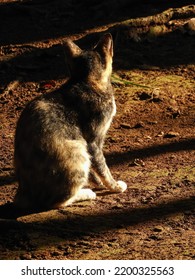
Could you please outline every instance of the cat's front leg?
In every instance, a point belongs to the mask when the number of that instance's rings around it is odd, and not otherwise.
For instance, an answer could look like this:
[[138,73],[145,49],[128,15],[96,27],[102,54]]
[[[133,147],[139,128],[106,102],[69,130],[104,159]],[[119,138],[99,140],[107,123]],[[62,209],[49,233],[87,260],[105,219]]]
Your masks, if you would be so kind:
[[112,191],[117,192],[124,192],[127,188],[127,186],[125,182],[121,181],[115,181],[106,163],[105,157],[104,157],[102,149],[95,143],[93,143],[89,145],[89,151],[92,157],[91,159],[92,165],[92,167],[95,171],[97,175],[98,175],[105,186]]
[[91,167],[89,175],[89,181],[90,185],[94,186],[97,189],[104,189],[105,187],[101,179],[94,169]]

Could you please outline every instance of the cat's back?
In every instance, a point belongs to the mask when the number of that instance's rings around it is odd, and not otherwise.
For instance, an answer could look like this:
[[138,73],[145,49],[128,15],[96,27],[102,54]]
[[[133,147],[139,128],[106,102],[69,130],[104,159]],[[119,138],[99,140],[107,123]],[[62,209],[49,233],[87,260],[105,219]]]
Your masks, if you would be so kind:
[[63,99],[61,91],[57,91],[36,98],[27,104],[22,113],[19,119],[17,126],[15,138],[15,146],[21,148],[21,143],[30,146],[30,142],[35,146],[39,146],[44,145],[45,142],[50,142],[53,137],[57,138],[76,139],[80,139],[81,137],[80,132],[78,126],[78,117],[76,111],[69,107]]

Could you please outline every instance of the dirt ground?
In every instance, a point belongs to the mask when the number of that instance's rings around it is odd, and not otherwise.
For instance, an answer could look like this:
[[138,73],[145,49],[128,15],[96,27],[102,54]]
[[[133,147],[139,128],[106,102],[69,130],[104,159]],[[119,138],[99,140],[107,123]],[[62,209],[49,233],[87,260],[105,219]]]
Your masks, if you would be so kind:
[[170,1],[173,5],[167,4],[155,5],[154,0],[147,4],[136,5],[126,1],[114,1],[112,7],[107,6],[106,1],[40,1],[0,1],[0,126],[0,212],[2,216],[0,222],[0,259],[151,259],[195,259],[195,79],[195,44],[194,35],[185,29],[185,24],[190,18],[177,19],[166,24],[160,32],[151,28],[147,32],[133,33],[117,32],[114,36],[115,48],[113,78],[117,108],[117,114],[106,138],[105,153],[108,164],[115,178],[125,181],[128,185],[127,191],[121,194],[109,194],[106,190],[98,191],[96,201],[78,203],[65,209],[55,210],[18,217],[16,220],[3,219],[5,204],[12,201],[17,185],[14,175],[13,160],[15,126],[21,112],[27,102],[43,92],[50,92],[66,81],[67,71],[63,49],[63,42],[65,38],[79,39],[80,46],[88,46],[96,41],[99,32],[105,30],[115,22],[127,19],[147,16],[159,13],[171,7],[176,7],[189,4],[194,1]]

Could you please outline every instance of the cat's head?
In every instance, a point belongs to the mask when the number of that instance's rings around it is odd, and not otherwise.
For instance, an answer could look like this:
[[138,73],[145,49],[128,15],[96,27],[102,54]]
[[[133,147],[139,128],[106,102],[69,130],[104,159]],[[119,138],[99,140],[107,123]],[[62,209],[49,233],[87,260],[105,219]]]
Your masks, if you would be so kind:
[[110,77],[112,70],[113,46],[113,42],[111,34],[104,34],[101,38],[95,47],[91,50],[83,50],[71,40],[67,40],[64,45],[71,78],[80,81],[86,81],[90,83],[94,83],[98,84],[98,86],[103,88],[107,86],[110,81]]

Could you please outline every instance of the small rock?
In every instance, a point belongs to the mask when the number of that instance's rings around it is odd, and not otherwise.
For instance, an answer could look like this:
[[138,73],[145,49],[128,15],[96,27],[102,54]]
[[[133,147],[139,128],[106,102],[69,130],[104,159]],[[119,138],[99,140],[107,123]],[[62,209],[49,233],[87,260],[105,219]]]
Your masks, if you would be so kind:
[[32,258],[32,257],[30,253],[25,253],[20,255],[20,260],[31,260]]
[[160,102],[163,100],[160,97],[160,92],[158,88],[156,88],[152,90],[153,91],[149,93],[147,92],[142,92],[138,94],[138,96],[139,100],[143,101],[146,100],[154,102]]
[[184,32],[186,32],[190,35],[195,35],[195,18],[191,18],[184,26],[183,29],[184,27]]
[[152,38],[155,37],[162,35],[166,32],[167,32],[167,29],[165,25],[154,25],[156,26],[151,26],[149,30],[148,35],[149,39],[151,36]]
[[167,133],[164,135],[164,138],[173,138],[179,136],[179,133],[177,132],[171,131]]
[[111,208],[114,210],[122,209],[124,207],[121,205],[116,205]]
[[132,127],[135,128],[140,128],[144,127],[144,124],[141,122],[140,122],[136,124]]
[[164,137],[165,133],[162,131],[158,133],[157,137]]
[[116,143],[117,141],[117,139],[113,137],[108,137],[107,140],[111,143]]
[[152,92],[152,101],[157,102],[162,101],[162,99],[160,97],[160,92],[159,88],[154,88]]
[[151,239],[155,241],[157,241],[163,239],[159,236],[155,235],[151,235],[150,237],[149,235],[149,239]]
[[54,257],[56,257],[60,255],[60,252],[58,251],[53,251],[52,253],[51,251],[51,256]]
[[181,114],[181,113],[180,109],[176,106],[171,106],[166,109],[170,112],[171,117],[174,119],[180,116]]
[[130,129],[132,127],[127,123],[121,123],[120,126],[121,128]]
[[144,167],[145,165],[145,163],[143,162],[144,161],[138,158],[137,159],[133,159],[135,160],[133,161],[128,165],[131,166],[140,166]]
[[155,226],[153,230],[155,232],[162,232],[163,231],[163,227],[161,226]]
[[152,137],[148,135],[144,137],[146,138],[144,139],[148,139],[151,140],[152,138]]
[[121,128],[130,129],[134,129],[135,127],[135,129],[144,127],[144,124],[142,122],[138,122],[138,123],[133,126],[132,126],[127,123],[121,123],[120,126]]
[[149,202],[148,198],[146,197],[142,197],[141,199],[141,203],[146,204]]

